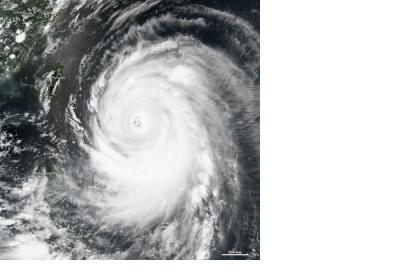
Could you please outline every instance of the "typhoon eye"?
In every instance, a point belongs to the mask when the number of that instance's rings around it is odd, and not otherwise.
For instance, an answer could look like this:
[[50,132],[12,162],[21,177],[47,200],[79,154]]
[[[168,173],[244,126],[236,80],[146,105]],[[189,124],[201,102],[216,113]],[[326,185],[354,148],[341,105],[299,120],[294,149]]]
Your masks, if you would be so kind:
[[137,118],[133,120],[133,123],[135,127],[140,128],[142,127],[142,123],[141,119],[140,119]]

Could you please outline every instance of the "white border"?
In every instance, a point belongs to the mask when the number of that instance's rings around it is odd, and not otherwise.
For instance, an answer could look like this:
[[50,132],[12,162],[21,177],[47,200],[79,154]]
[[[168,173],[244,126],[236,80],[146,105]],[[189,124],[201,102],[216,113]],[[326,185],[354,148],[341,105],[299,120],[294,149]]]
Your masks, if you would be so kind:
[[[267,228],[262,226],[263,256],[272,255],[271,265],[276,279],[410,279],[410,1],[365,1],[361,0],[333,1],[275,1],[269,12],[271,35],[267,36],[266,20],[262,34],[263,66],[262,81],[262,166],[263,204],[273,204],[268,215],[266,205],[262,208],[263,224],[272,219],[271,235],[267,236]],[[274,245],[266,252],[266,239]],[[267,187],[274,190],[267,198]]]

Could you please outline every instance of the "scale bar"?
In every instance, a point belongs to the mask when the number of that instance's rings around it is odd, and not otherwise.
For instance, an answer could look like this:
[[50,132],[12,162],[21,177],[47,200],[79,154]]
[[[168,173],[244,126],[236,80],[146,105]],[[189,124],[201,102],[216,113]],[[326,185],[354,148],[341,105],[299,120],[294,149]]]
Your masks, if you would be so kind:
[[249,254],[241,254],[237,253],[239,254],[231,253],[227,253],[229,254],[220,254],[223,256],[249,256]]

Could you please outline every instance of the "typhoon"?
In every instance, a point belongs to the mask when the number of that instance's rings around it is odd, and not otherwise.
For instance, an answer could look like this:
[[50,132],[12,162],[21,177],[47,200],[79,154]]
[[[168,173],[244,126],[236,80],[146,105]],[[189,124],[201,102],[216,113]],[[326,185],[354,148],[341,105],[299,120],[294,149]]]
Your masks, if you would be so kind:
[[34,98],[30,102],[39,105],[29,111],[14,104],[3,110],[1,123],[0,226],[0,259],[259,259],[259,4],[255,1],[94,1],[55,1],[50,19],[44,27],[41,46],[28,71],[33,78]]

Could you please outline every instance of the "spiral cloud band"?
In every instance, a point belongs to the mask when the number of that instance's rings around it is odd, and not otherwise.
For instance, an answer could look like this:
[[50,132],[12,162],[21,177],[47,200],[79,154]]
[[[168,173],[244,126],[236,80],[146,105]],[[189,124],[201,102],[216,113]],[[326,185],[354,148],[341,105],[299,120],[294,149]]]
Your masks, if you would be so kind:
[[[107,216],[116,221],[134,222],[141,226],[145,226],[154,219],[168,219],[186,194],[190,199],[190,203],[199,202],[209,192],[213,191],[210,180],[214,172],[212,149],[212,145],[228,144],[229,139],[220,139],[223,143],[215,143],[209,137],[206,122],[210,122],[216,125],[211,134],[224,136],[220,123],[223,117],[216,109],[212,99],[213,93],[201,63],[208,63],[204,61],[191,61],[193,56],[197,60],[201,60],[201,50],[191,50],[190,42],[185,43],[183,38],[176,42],[165,42],[155,46],[150,46],[148,50],[139,50],[122,62],[109,79],[107,88],[101,92],[101,96],[95,96],[96,104],[90,105],[96,116],[92,123],[93,148],[91,154],[94,167],[108,177],[115,196],[109,199]],[[195,203],[184,207],[194,207]]]
[[[45,80],[48,67],[57,62],[64,66],[64,77],[55,88],[54,98],[48,100],[43,96],[44,111],[52,131],[53,159],[37,167],[28,183],[38,194],[28,203],[46,205],[47,210],[40,213],[34,211],[32,224],[36,224],[38,234],[22,241],[10,240],[14,245],[7,252],[7,256],[20,256],[22,246],[34,245],[42,248],[47,258],[92,258],[189,259],[220,258],[231,250],[243,252],[246,258],[259,258],[259,35],[254,25],[233,13],[190,1],[145,1],[121,5],[110,3],[116,1],[89,1],[82,3],[66,3],[60,7],[55,19],[61,14],[67,17],[54,27],[51,22],[47,49],[43,55],[46,62],[39,72]],[[58,32],[64,25],[75,30],[67,34]]]

